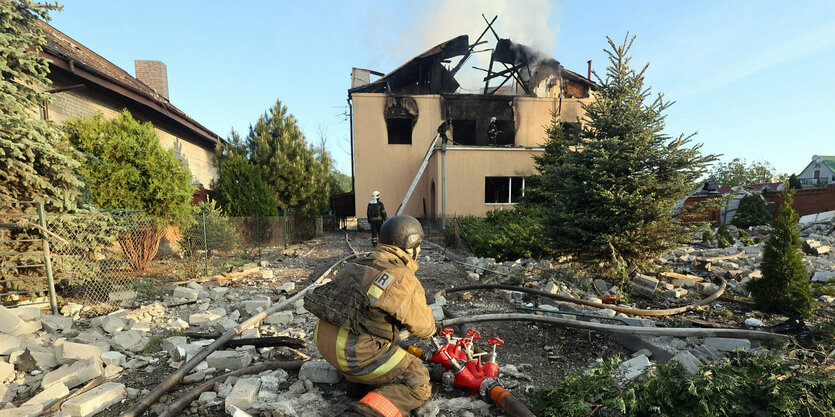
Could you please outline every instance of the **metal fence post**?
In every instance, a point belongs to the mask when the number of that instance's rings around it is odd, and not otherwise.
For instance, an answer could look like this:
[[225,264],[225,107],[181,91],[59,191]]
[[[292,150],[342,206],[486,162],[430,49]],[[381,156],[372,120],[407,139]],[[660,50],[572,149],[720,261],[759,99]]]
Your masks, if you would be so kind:
[[202,212],[203,234],[204,242],[204,246],[205,268],[205,275],[209,277],[209,247],[207,237],[206,215],[205,208]]
[[44,261],[48,285],[49,299],[51,308],[53,315],[58,315],[57,301],[55,291],[52,267],[51,258],[50,247],[47,235],[44,230],[46,227],[44,206],[42,202],[38,202],[38,208],[39,224],[44,229],[40,229],[40,234],[43,240],[44,253],[45,263]]

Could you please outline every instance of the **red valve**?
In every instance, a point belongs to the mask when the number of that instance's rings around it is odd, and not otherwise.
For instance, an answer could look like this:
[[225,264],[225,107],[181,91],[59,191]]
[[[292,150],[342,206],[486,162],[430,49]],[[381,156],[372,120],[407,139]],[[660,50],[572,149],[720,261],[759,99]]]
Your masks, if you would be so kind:
[[454,334],[454,330],[451,328],[445,328],[440,332],[440,336],[444,337],[446,336],[450,336]]
[[472,329],[468,329],[466,333],[471,339],[476,340],[481,339],[481,335],[479,331],[471,328]]
[[489,337],[487,340],[489,345],[494,346],[502,346],[504,343],[504,341],[498,337]]

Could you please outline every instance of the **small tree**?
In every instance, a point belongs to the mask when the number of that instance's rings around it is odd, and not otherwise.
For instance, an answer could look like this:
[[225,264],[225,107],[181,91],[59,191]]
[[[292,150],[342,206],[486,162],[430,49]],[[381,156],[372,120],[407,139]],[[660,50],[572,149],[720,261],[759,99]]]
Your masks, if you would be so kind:
[[68,120],[65,125],[71,144],[88,157],[79,170],[83,177],[89,182],[87,191],[93,203],[100,208],[136,210],[143,211],[148,217],[140,222],[134,231],[119,238],[122,249],[132,262],[134,270],[143,271],[155,254],[165,229],[168,225],[187,226],[193,219],[194,208],[190,205],[194,189],[189,171],[176,157],[172,151],[163,151],[152,125],[136,121],[125,109],[117,118],[108,120],[101,113],[88,118]]
[[802,262],[800,233],[797,227],[799,216],[792,207],[795,190],[784,190],[777,217],[771,222],[772,228],[768,235],[764,248],[761,266],[762,278],[750,281],[747,285],[758,308],[764,311],[802,317],[810,317],[814,307],[814,301],[811,295],[809,276]]
[[246,141],[250,160],[260,171],[265,182],[272,191],[280,208],[284,210],[294,210],[303,215],[312,216],[318,214],[327,207],[329,165],[324,169],[322,157],[315,148],[309,147],[293,115],[289,113],[287,106],[277,100],[276,104],[261,116],[250,128]]
[[716,239],[715,238],[711,230],[711,229],[708,228],[703,232],[702,237],[702,243],[707,244],[705,245],[710,246],[712,245],[712,241]]
[[716,238],[717,238],[717,245],[722,248],[726,248],[734,243],[734,239],[728,230],[726,225],[723,224],[718,227]]
[[610,38],[608,54],[610,63],[595,100],[584,106],[586,116],[581,134],[566,135],[552,123],[544,155],[536,161],[541,180],[537,185],[537,192],[545,205],[546,219],[546,235],[554,241],[557,253],[574,255],[578,260],[607,261],[621,269],[621,265],[635,266],[692,237],[689,230],[677,220],[674,212],[677,200],[689,193],[692,185],[705,172],[707,164],[716,158],[712,155],[700,155],[699,146],[689,146],[690,136],[673,138],[664,133],[665,121],[664,111],[671,105],[660,96],[650,100],[650,89],[644,85],[646,67],[638,70],[630,66],[629,50],[633,40],[627,37],[623,45],[616,45]]
[[738,208],[731,222],[735,226],[742,229],[767,224],[769,220],[769,212],[765,201],[760,195],[747,195],[740,200]]
[[798,177],[794,174],[791,174],[788,181],[788,187],[791,189],[802,189],[802,184]]
[[81,183],[74,172],[78,165],[77,156],[67,144],[60,131],[53,123],[39,118],[37,110],[42,104],[52,101],[51,95],[45,91],[50,83],[48,77],[48,60],[40,55],[45,38],[37,23],[38,19],[49,20],[49,11],[60,9],[57,5],[36,3],[28,0],[0,1],[0,82],[0,200],[42,201],[50,211],[66,211],[76,208],[75,198]]

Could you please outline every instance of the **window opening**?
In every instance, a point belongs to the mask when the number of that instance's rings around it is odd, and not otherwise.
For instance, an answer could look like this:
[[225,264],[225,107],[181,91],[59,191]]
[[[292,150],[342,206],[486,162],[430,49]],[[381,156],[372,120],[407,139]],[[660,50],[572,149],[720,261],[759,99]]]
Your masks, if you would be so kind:
[[464,145],[477,145],[477,127],[476,120],[472,119],[461,119],[452,121],[452,133],[453,137],[452,139],[455,144]]
[[485,177],[485,204],[515,204],[519,202],[524,195],[525,182],[523,177]]
[[386,122],[388,139],[388,144],[412,144],[412,118],[386,118]]

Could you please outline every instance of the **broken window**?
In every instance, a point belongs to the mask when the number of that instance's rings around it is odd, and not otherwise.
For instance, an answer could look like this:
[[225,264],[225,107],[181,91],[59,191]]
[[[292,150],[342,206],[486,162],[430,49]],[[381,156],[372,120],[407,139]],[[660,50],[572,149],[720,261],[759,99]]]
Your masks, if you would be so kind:
[[456,144],[465,145],[477,145],[477,127],[476,120],[472,119],[459,119],[457,120],[453,120],[452,125],[453,142]]
[[388,140],[388,144],[412,144],[412,119],[408,118],[387,118],[386,121]]
[[525,184],[524,177],[485,177],[485,203],[490,204],[514,204],[519,202],[524,195],[524,190]]

